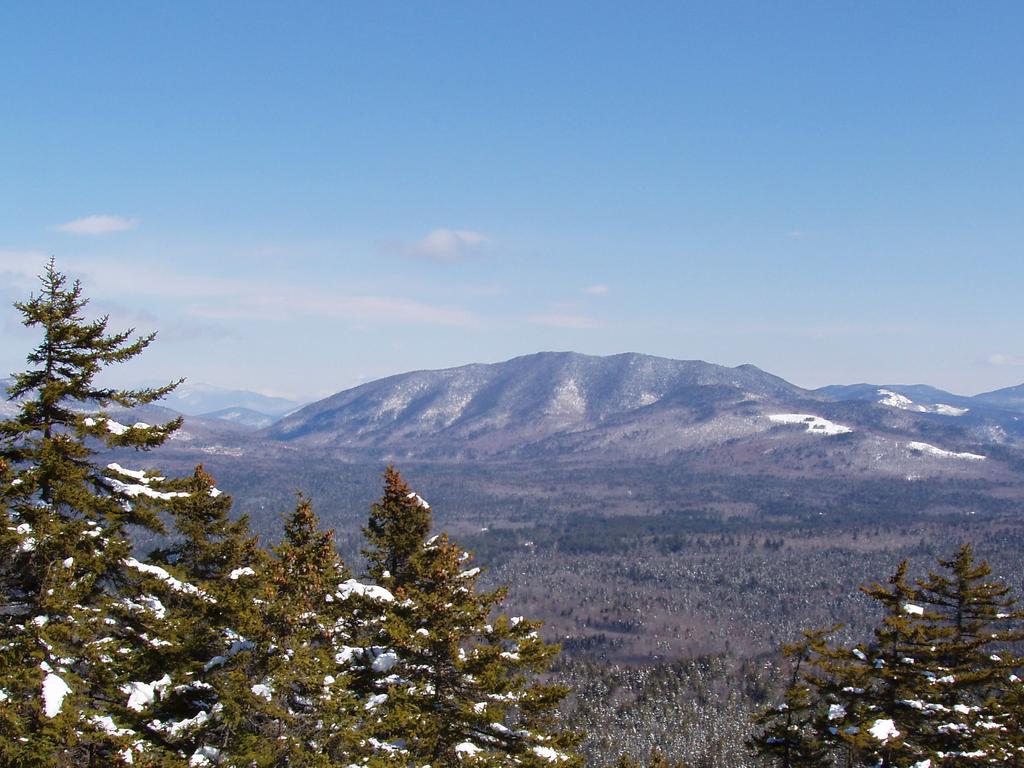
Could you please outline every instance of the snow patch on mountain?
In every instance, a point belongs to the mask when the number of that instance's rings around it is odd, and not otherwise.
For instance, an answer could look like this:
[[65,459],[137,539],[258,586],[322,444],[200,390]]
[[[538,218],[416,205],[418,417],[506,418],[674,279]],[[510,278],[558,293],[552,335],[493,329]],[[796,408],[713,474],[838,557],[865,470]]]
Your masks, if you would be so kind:
[[948,416],[962,416],[968,412],[969,408],[962,408],[940,403],[933,405],[924,405],[916,403],[906,396],[887,389],[878,389],[877,393],[883,397],[878,402],[883,405],[903,410],[925,413],[933,413]]
[[644,392],[639,395],[638,403],[641,407],[653,404],[659,401],[660,397],[650,392]]
[[853,432],[852,428],[836,423],[824,418],[809,414],[772,414],[767,417],[774,423],[783,424],[799,424],[805,426],[807,432],[824,436],[833,436]]
[[453,393],[452,395],[426,409],[419,420],[428,423],[438,423],[444,427],[450,426],[459,419],[473,398],[472,393]]
[[924,442],[915,441],[907,442],[907,447],[911,452],[945,458],[952,458],[976,461],[984,460],[986,457],[982,455],[966,452],[955,452],[942,449]]
[[555,387],[551,401],[547,409],[547,413],[552,415],[571,414],[581,414],[585,412],[587,404],[579,386],[575,380],[571,378]]

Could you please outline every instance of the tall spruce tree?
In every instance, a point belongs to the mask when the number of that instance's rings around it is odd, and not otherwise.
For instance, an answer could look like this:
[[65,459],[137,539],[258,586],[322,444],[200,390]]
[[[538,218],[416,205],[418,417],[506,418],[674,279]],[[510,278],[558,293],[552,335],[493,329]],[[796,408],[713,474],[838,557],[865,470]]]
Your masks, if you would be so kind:
[[394,586],[401,587],[412,582],[416,572],[415,558],[420,555],[424,541],[429,534],[431,526],[431,515],[429,507],[403,480],[396,469],[389,465],[384,472],[385,487],[382,498],[372,505],[368,522],[363,531],[367,544],[363,552],[369,564],[368,574],[379,584],[387,588]]
[[136,677],[141,659],[151,654],[157,638],[144,636],[132,598],[145,594],[152,575],[135,566],[125,528],[132,524],[157,533],[162,528],[156,512],[174,493],[158,490],[152,477],[112,465],[104,469],[95,463],[96,446],[148,449],[163,442],[181,423],[121,425],[102,412],[112,403],[127,408],[152,402],[173,389],[176,383],[154,389],[126,390],[97,386],[95,378],[104,368],[127,361],[144,351],[154,335],[132,338],[133,331],[108,333],[106,316],[89,322],[81,314],[87,303],[78,281],[70,285],[51,260],[41,277],[41,292],[15,305],[26,327],[40,329],[43,339],[28,356],[29,370],[15,374],[7,395],[21,405],[17,415],[0,423],[0,454],[8,476],[1,491],[6,517],[0,571],[0,763],[12,766],[98,766],[131,759],[138,737],[122,723],[131,715],[124,690]]
[[576,736],[560,731],[556,707],[567,692],[563,687],[542,682],[537,677],[546,670],[557,648],[542,642],[537,623],[496,613],[506,591],[479,592],[477,585],[480,569],[471,566],[471,556],[443,535],[430,537],[430,506],[407,486],[391,466],[386,470],[384,498],[372,507],[367,533],[370,573],[396,597],[386,604],[386,618],[375,625],[361,652],[353,657],[354,682],[367,696],[366,743],[377,746],[377,756],[396,765],[573,766],[581,764],[573,752]]
[[[874,642],[867,648],[871,673],[864,675],[864,665],[857,664],[853,678],[845,680],[845,689],[851,689],[852,695],[847,706],[848,712],[860,723],[856,730],[844,728],[842,736],[855,746],[857,752],[876,762],[882,768],[912,764],[921,760],[924,751],[920,743],[921,726],[928,715],[913,704],[921,687],[921,673],[918,659],[926,640],[914,602],[917,594],[907,578],[908,562],[903,560],[888,581],[888,586],[877,583],[861,587],[861,591],[881,605],[883,612],[882,622],[876,628]],[[852,691],[863,686],[863,692]]]
[[350,604],[345,602],[348,572],[334,548],[332,532],[323,532],[308,500],[303,497],[284,522],[284,538],[269,557],[249,532],[246,519],[230,520],[230,499],[218,493],[210,476],[199,467],[187,487],[188,495],[175,502],[176,527],[180,537],[173,546],[154,555],[174,578],[193,587],[188,590],[165,588],[160,598],[178,624],[167,673],[170,681],[144,713],[149,734],[194,766],[227,764],[260,768],[313,768],[351,764],[356,752],[355,703],[340,657],[344,658],[351,635]]
[[826,768],[830,763],[827,730],[824,735],[820,732],[821,705],[816,693],[805,678],[829,636],[837,627],[829,629],[805,632],[801,641],[783,646],[782,653],[789,661],[790,675],[783,701],[758,713],[753,721],[758,730],[748,743],[753,750],[778,768]]
[[766,726],[756,747],[761,754],[778,762],[780,749],[785,751],[789,717],[813,730],[813,737],[829,749],[833,764],[848,766],[939,768],[1024,764],[1024,742],[1020,736],[1022,690],[1018,676],[1023,661],[1012,650],[1024,636],[1018,629],[1022,615],[1008,586],[992,576],[988,563],[975,561],[972,548],[964,544],[952,558],[938,560],[941,569],[911,583],[907,576],[907,562],[902,563],[886,585],[875,583],[861,590],[881,605],[884,613],[870,644],[851,647],[833,646],[819,638],[810,643],[805,687],[797,682],[789,687],[797,695],[796,715],[789,713],[789,701],[771,716],[761,716]]
[[1008,585],[994,578],[988,562],[975,560],[972,546],[965,542],[952,558],[938,560],[941,570],[930,572],[927,578],[917,580],[916,600],[925,635],[918,661],[927,684],[923,686],[915,705],[932,716],[921,731],[921,739],[933,766],[979,766],[992,764],[993,757],[1002,751],[1000,714],[1015,671],[1021,669],[1022,659],[1013,652],[1014,645],[1024,638],[1018,626],[1022,615]]
[[218,490],[213,477],[198,466],[190,479],[177,484],[183,494],[172,502],[175,534],[173,543],[152,553],[151,558],[168,576],[154,590],[165,617],[164,637],[170,638],[146,679],[166,679],[166,684],[143,704],[139,716],[149,740],[196,766],[217,764],[220,759],[243,759],[255,765],[273,764],[266,753],[279,745],[263,737],[281,717],[255,686],[266,677],[264,657],[257,649],[256,639],[266,631],[265,610],[272,597],[269,558],[249,529],[247,516],[231,519],[231,498]]
[[872,643],[850,648],[819,645],[815,664],[816,668],[807,678],[822,708],[818,716],[819,736],[851,765],[869,765],[885,768],[914,765],[922,760],[924,752],[920,738],[922,725],[929,715],[915,704],[923,679],[917,657],[925,638],[914,602],[916,593],[907,576],[908,562],[902,561],[886,585],[877,582],[861,587],[861,591],[881,605],[882,619],[875,629]]
[[322,531],[309,499],[300,496],[294,512],[285,520],[283,542],[273,550],[276,558],[271,568],[273,595],[268,609],[267,632],[274,648],[268,655],[268,677],[263,683],[265,696],[270,700],[278,700],[287,717],[286,748],[288,759],[296,764],[310,767],[349,764],[357,749],[354,731],[356,702],[349,688],[347,676],[337,660],[351,636],[351,621],[345,603],[338,599],[339,589],[350,576],[335,547],[333,531]]

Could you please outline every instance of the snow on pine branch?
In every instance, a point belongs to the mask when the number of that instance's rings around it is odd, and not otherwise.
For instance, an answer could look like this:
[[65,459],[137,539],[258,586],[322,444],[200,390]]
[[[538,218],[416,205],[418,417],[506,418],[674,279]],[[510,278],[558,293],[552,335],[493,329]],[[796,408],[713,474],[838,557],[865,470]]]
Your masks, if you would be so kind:
[[140,562],[134,558],[126,558],[123,562],[126,566],[147,574],[154,576],[159,580],[167,584],[172,590],[198,597],[209,603],[216,603],[216,599],[190,583],[184,582],[174,577],[162,567]]

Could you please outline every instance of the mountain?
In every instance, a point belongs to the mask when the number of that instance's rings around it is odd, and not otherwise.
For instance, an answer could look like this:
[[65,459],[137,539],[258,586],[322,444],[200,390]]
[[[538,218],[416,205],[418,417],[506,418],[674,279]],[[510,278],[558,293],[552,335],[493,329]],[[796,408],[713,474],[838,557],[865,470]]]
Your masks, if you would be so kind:
[[[983,463],[985,445],[1024,442],[1024,426],[1001,411],[979,413],[959,405],[961,398],[931,388],[899,387],[923,401],[872,384],[807,391],[750,365],[729,368],[700,361],[681,361],[636,354],[595,357],[572,353],[543,352],[499,363],[402,374],[355,387],[298,410],[260,433],[268,440],[354,458],[446,461],[532,459],[608,462],[679,457],[704,463],[709,469],[725,465],[772,472],[784,465],[795,469],[815,462],[842,467],[851,472],[877,471],[906,474],[965,468],[971,462]],[[790,453],[803,455],[802,460],[784,458]]]
[[629,413],[635,417],[667,409],[690,411],[694,419],[710,409],[744,401],[771,398],[798,398],[808,393],[752,366],[728,368],[699,361],[680,361],[635,354],[595,357],[578,354],[545,352],[488,365],[478,364],[449,369],[402,374],[349,389],[290,414],[264,432],[270,439],[337,448],[402,447],[407,450],[451,451],[459,447],[485,453],[500,453],[558,435],[580,433],[616,422]]
[[954,412],[977,407],[977,403],[973,398],[954,394],[926,385],[907,385],[891,384],[881,385],[863,383],[850,385],[830,385],[814,391],[832,400],[843,401],[855,400],[874,401],[894,407],[921,412],[945,413],[949,415],[960,415]]
[[[732,368],[699,361],[675,360],[631,353],[599,358],[570,352],[543,352],[502,362],[406,373],[363,384],[275,418],[274,410],[297,405],[290,401],[202,385],[187,385],[159,404],[188,415],[184,431],[175,441],[174,451],[191,461],[210,455],[289,456],[298,462],[327,457],[343,461],[408,461],[453,462],[537,460],[607,465],[615,462],[684,461],[701,471],[792,473],[809,472],[901,476],[933,475],[939,472],[989,476],[1024,448],[1024,419],[1002,405],[1013,402],[1013,388],[970,399],[924,385],[857,384],[806,390],[748,364]],[[199,410],[212,402],[230,402],[222,409]],[[262,404],[262,409],[245,406],[244,401]]]
[[254,429],[261,429],[269,426],[277,421],[277,417],[251,409],[242,407],[230,407],[208,413],[200,414],[202,419],[215,419]]
[[162,400],[161,404],[186,415],[196,416],[228,409],[245,409],[273,417],[281,416],[300,407],[302,403],[284,398],[267,396],[251,391],[229,389],[201,383],[193,383],[186,381]]
[[972,399],[976,402],[982,403],[996,407],[1015,411],[1024,412],[1024,384],[1009,387],[977,395]]
[[129,409],[125,409],[115,406],[105,409],[110,418],[125,425],[141,422],[151,424],[164,423],[183,416],[184,420],[183,427],[172,435],[171,441],[180,445],[201,444],[207,445],[229,442],[233,445],[242,441],[252,432],[252,428],[221,419],[186,415],[160,404],[153,403]]

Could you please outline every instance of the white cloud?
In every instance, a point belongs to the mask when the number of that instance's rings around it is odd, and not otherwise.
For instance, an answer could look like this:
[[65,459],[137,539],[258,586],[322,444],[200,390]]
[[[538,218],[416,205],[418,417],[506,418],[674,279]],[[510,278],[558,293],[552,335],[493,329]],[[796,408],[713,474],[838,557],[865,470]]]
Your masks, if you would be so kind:
[[342,294],[325,285],[314,288],[306,285],[239,278],[228,279],[181,273],[143,264],[125,264],[106,261],[92,261],[84,268],[89,274],[90,291],[93,284],[99,295],[117,297],[119,301],[128,296],[136,297],[145,296],[190,302],[190,306],[183,310],[188,315],[212,321],[231,319],[274,319],[279,322],[300,317],[321,317],[366,325],[392,325],[411,324],[470,327],[480,326],[479,317],[465,309],[437,304],[417,298],[391,296]]
[[[328,282],[314,285],[298,280],[275,280],[252,277],[218,277],[170,271],[162,272],[149,263],[102,259],[73,262],[73,266],[57,261],[58,269],[82,277],[87,295],[122,321],[147,329],[161,322],[154,317],[128,316],[127,308],[135,303],[160,302],[161,309],[151,310],[163,317],[167,306],[176,306],[177,322],[161,325],[163,337],[186,337],[207,329],[211,335],[224,336],[231,333],[230,321],[243,320],[287,321],[314,318],[337,320],[364,327],[418,325],[457,327],[481,327],[485,321],[473,311],[418,295],[383,295],[373,291],[345,293]],[[48,258],[39,252],[0,251],[0,288],[6,282],[19,293],[38,284],[36,277],[45,267]]]
[[604,284],[596,284],[585,287],[581,289],[583,293],[591,295],[605,295],[609,293],[609,286]]
[[349,296],[321,293],[305,290],[283,288],[249,293],[243,297],[210,305],[195,305],[186,310],[191,316],[212,320],[247,319],[265,319],[283,320],[301,317],[315,317],[342,320],[362,325],[431,325],[467,327],[481,324],[473,313],[461,308],[435,305],[401,297],[371,296]]
[[86,235],[100,235],[133,229],[137,226],[137,220],[114,215],[96,214],[73,220],[55,227],[56,230],[73,234]]
[[488,241],[487,237],[481,233],[470,230],[457,230],[441,228],[432,231],[419,241],[404,248],[405,253],[410,256],[424,258],[443,263],[451,263],[461,260],[478,252],[483,245]]
[[597,329],[604,325],[595,319],[583,315],[563,314],[541,314],[528,317],[531,324],[551,327],[580,330]]
[[24,251],[4,250],[0,249],[0,273],[12,276],[19,285],[29,280],[35,285],[38,276],[44,272],[49,257],[41,251]]
[[1024,357],[1000,353],[996,353],[988,356],[988,363],[995,366],[1024,366]]

